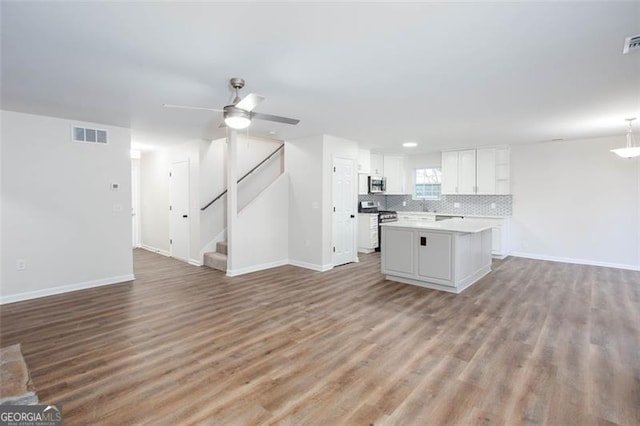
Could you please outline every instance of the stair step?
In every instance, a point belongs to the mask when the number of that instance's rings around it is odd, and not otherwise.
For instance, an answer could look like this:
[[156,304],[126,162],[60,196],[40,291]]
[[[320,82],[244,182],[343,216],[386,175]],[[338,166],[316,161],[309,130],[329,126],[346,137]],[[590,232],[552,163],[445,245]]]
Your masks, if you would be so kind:
[[228,254],[228,245],[227,241],[216,242],[216,251],[219,253],[226,254],[224,255]]
[[208,252],[204,254],[204,265],[209,267],[215,269],[225,272],[227,271],[227,255],[222,253],[214,252]]

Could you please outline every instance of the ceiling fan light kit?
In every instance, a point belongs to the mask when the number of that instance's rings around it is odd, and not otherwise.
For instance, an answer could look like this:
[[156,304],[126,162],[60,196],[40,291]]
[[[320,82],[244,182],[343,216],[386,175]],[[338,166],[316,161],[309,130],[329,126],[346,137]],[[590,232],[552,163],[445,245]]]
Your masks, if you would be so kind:
[[245,129],[249,126],[254,118],[256,119],[294,125],[298,124],[300,120],[261,113],[256,113],[252,112],[255,107],[265,99],[263,96],[251,93],[242,98],[239,95],[239,89],[243,88],[245,84],[244,79],[238,78],[233,78],[229,80],[231,86],[235,91],[235,95],[231,104],[226,106],[221,110],[212,108],[169,104],[162,104],[166,107],[216,111],[223,112],[224,122],[218,127],[228,127],[237,130]]
[[636,117],[624,119],[628,122],[628,129],[626,137],[626,147],[611,150],[610,151],[623,158],[632,158],[640,156],[640,146],[636,143],[634,135],[632,131],[632,123],[636,118]]
[[224,121],[227,126],[233,129],[239,130],[247,128],[251,123],[251,112],[230,105],[224,107]]

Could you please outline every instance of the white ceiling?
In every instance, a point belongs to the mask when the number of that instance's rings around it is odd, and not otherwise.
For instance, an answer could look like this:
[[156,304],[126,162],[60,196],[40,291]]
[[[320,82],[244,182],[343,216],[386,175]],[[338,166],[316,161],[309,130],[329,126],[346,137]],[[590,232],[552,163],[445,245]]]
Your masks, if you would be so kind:
[[380,151],[398,151],[402,141],[415,140],[421,145],[413,151],[426,152],[447,148],[625,134],[625,116],[640,116],[640,53],[622,55],[624,37],[640,33],[640,2],[400,3],[351,3],[73,2],[2,2],[2,108],[12,110],[131,127],[136,142],[151,144],[195,138],[213,139],[224,136],[217,113],[162,108],[162,103],[187,104],[219,108],[230,101],[229,77],[242,77],[248,81],[243,93],[255,92],[268,97],[255,111],[300,118],[298,127],[255,121],[249,132],[261,136],[275,130],[275,138],[286,139],[325,133],[351,139]]

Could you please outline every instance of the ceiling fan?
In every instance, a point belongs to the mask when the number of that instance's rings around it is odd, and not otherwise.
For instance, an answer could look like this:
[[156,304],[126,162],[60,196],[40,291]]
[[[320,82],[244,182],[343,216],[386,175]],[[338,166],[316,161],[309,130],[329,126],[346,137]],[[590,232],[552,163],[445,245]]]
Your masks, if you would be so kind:
[[163,104],[164,107],[214,111],[223,113],[224,120],[219,127],[223,127],[227,126],[233,129],[244,129],[250,125],[253,118],[257,119],[294,125],[298,124],[300,120],[256,112],[252,111],[257,105],[265,99],[263,96],[251,93],[240,99],[238,90],[243,88],[245,84],[244,79],[238,78],[232,78],[230,81],[231,88],[235,89],[235,97],[233,101],[230,105],[224,106],[223,110],[204,107]]

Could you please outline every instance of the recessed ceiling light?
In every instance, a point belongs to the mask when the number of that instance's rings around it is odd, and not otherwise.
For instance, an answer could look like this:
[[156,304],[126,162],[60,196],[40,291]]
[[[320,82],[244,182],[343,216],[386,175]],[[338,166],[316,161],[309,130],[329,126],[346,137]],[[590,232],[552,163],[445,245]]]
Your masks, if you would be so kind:
[[277,133],[273,130],[271,130],[267,133],[270,135],[274,135]]
[[415,142],[406,142],[402,144],[403,147],[407,147],[409,148],[416,147],[418,144]]

